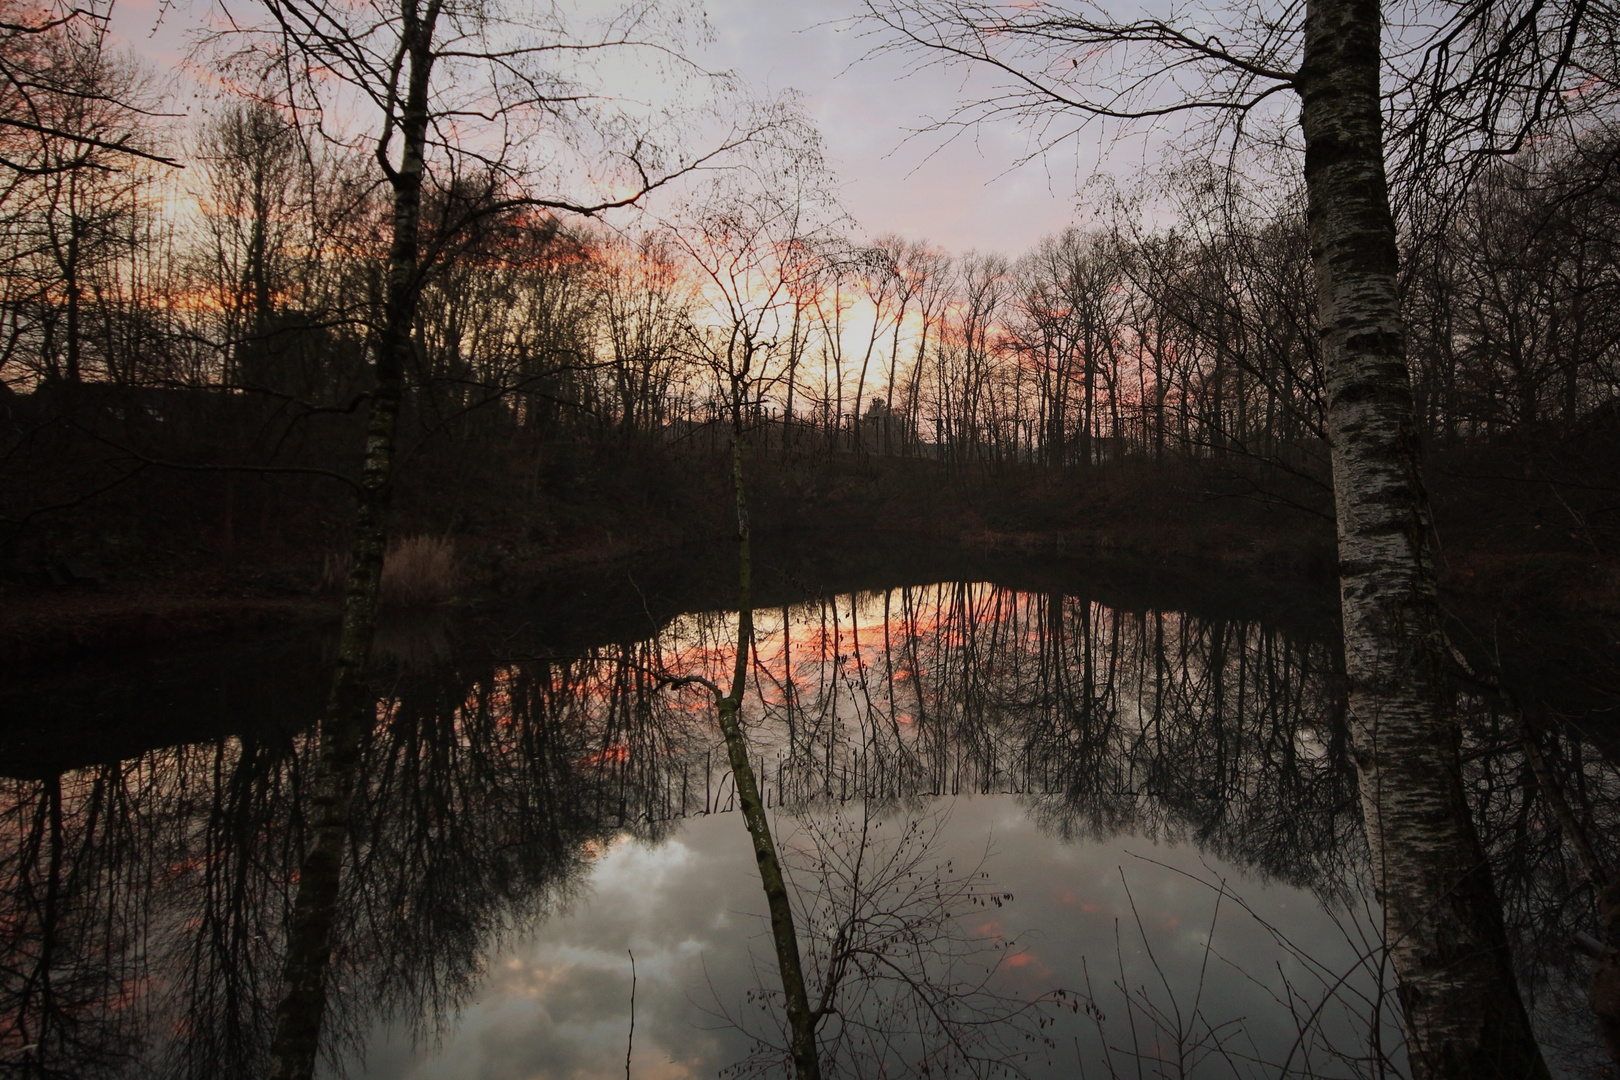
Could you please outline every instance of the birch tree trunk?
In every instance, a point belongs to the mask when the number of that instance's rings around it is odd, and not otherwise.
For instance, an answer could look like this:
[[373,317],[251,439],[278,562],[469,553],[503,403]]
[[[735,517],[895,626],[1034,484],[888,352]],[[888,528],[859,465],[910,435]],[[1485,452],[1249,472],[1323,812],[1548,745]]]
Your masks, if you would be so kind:
[[397,170],[386,163],[386,142],[378,153],[392,186],[394,222],[389,257],[384,323],[375,353],[376,386],[372,394],[351,563],[345,589],[338,657],[320,733],[320,749],[310,790],[310,834],[292,914],[269,1073],[274,1080],[307,1080],[313,1074],[327,998],[327,979],[351,801],[362,740],[373,719],[373,703],[365,680],[374,638],[392,480],[396,427],[419,290],[418,243],[428,110],[428,82],[435,56],[431,44],[441,0],[430,0],[425,10],[409,0],[404,5],[403,51],[408,58],[407,86],[399,126],[402,139],[401,162]]
[[1299,73],[1312,256],[1316,270],[1328,385],[1328,422],[1337,513],[1342,611],[1353,744],[1374,878],[1407,1029],[1413,1074],[1418,1080],[1548,1077],[1514,981],[1501,913],[1481,843],[1472,827],[1461,779],[1457,731],[1447,684],[1434,570],[1428,549],[1429,523],[1396,282],[1397,247],[1382,157],[1379,87],[1381,13],[1378,0],[1308,0],[1304,62]]
[[740,806],[754,851],[767,906],[784,996],[795,1080],[821,1080],[815,1034],[820,1018],[810,1006],[786,881],[750,761],[747,742],[740,723],[741,703],[746,690],[753,635],[750,531],[744,479],[740,388],[734,384],[730,406],[732,425],[732,476],[738,539],[739,606],[736,655],[729,693],[716,696],[718,717],[726,743]]

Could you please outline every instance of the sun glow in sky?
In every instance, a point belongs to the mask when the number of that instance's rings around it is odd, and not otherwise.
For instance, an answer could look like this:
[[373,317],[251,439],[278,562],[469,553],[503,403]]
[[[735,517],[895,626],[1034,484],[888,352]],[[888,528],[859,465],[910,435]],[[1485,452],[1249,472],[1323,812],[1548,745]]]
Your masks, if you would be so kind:
[[[1013,167],[1029,146],[1025,134],[1010,125],[986,127],[949,141],[939,133],[915,133],[933,119],[945,117],[960,95],[973,90],[960,71],[933,69],[911,72],[901,57],[872,55],[877,42],[850,18],[860,5],[850,0],[800,5],[771,0],[711,0],[704,6],[717,38],[698,59],[714,70],[732,70],[757,94],[797,91],[825,140],[827,163],[838,180],[840,198],[862,237],[893,233],[927,240],[953,251],[972,249],[1015,255],[1074,220],[1090,216],[1078,205],[1099,165],[1097,145],[1069,143],[1039,162]],[[169,108],[192,116],[207,110],[220,93],[218,83],[186,60],[197,31],[219,21],[219,8],[208,0],[118,0],[113,12],[116,37],[153,66],[156,85],[172,96]],[[575,6],[587,15],[615,9],[604,0],[583,0]],[[1125,172],[1142,162],[1110,160],[1102,164]]]

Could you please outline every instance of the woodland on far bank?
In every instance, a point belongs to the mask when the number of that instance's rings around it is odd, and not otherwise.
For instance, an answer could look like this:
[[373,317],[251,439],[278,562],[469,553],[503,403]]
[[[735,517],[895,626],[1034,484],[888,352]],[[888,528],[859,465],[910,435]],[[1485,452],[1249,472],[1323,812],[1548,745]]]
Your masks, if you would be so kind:
[[[785,450],[779,425],[761,425],[750,453],[748,480],[755,530],[786,543],[844,549],[867,542],[925,562],[930,552],[1094,559],[1109,565],[1300,582],[1330,593],[1336,578],[1330,494],[1319,481],[1237,452],[1053,466],[1014,460],[961,463],[829,445],[825,432],[802,431]],[[334,619],[344,542],[351,527],[347,491],[331,480],[290,475],[150,468],[76,506],[41,517],[10,550],[4,654],[14,660],[219,632],[252,633],[269,626]],[[406,543],[429,538],[450,558],[419,597],[390,600],[407,605],[519,593],[529,584],[598,572],[642,557],[728,542],[731,510],[724,433],[697,429],[683,440],[554,438],[498,427],[422,439],[399,476],[397,533]],[[1431,447],[1428,464],[1438,537],[1440,580],[1452,607],[1475,618],[1559,623],[1558,638],[1588,636],[1620,613],[1620,573],[1605,519],[1620,481],[1620,444],[1614,426],[1597,417],[1573,430],[1530,439],[1512,435]],[[347,415],[327,429],[335,461],[360,437]],[[192,422],[203,447],[229,439],[218,416]],[[104,418],[113,414],[87,390],[83,399]],[[106,459],[87,455],[78,483]],[[158,444],[154,457],[187,454]]]
[[[811,133],[797,130],[791,182],[765,193],[722,182],[670,215],[616,231],[505,197],[501,175],[451,170],[423,190],[421,277],[403,386],[391,535],[455,548],[445,595],[493,590],[526,577],[729,536],[731,396],[741,404],[756,530],[808,536],[867,532],[989,549],[1104,555],[1329,579],[1335,566],[1316,288],[1298,179],[1232,179],[1205,167],[1179,165],[1014,259],[893,237],[859,240],[832,200]],[[146,115],[146,74],[66,26],[42,35],[29,62],[76,73],[49,131],[6,131],[8,161],[24,164],[0,204],[0,568],[8,656],[97,641],[97,619],[141,623],[108,643],[186,630],[185,609],[208,612],[192,629],[310,616],[330,608],[353,529],[353,502],[384,303],[390,200],[367,176],[370,155],[325,141],[267,103],[229,100],[177,133]],[[1425,445],[1443,581],[1483,604],[1608,612],[1613,594],[1620,455],[1613,422],[1620,392],[1620,207],[1610,175],[1620,137],[1602,125],[1546,140],[1484,168],[1459,202],[1402,189],[1402,276],[1417,433]],[[746,384],[727,383],[739,341],[753,359]]]

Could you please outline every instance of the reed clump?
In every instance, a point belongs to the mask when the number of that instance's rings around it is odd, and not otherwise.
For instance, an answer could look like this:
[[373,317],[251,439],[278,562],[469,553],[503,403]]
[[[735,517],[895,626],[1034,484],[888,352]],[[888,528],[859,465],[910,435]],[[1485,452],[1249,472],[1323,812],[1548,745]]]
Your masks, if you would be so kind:
[[[432,536],[413,536],[394,539],[386,549],[379,591],[379,601],[382,606],[397,608],[416,608],[432,606],[453,599],[464,582],[454,539]],[[341,594],[346,582],[350,563],[348,554],[328,554],[323,561],[318,588],[323,593]]]
[[390,543],[385,555],[380,585],[379,601],[383,606],[404,608],[432,606],[453,599],[463,581],[453,539],[433,536],[414,536],[396,539]]

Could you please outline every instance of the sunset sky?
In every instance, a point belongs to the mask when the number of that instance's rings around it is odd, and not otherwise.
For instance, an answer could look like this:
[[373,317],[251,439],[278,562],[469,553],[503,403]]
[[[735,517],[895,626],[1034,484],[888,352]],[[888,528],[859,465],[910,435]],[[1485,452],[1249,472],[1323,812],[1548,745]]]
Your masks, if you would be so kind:
[[1025,150],[1025,136],[1011,127],[986,127],[947,146],[939,134],[906,135],[947,112],[962,88],[962,73],[935,69],[908,74],[904,58],[893,55],[867,57],[877,42],[847,20],[860,5],[852,0],[802,5],[773,0],[712,0],[708,9],[718,31],[717,57],[756,86],[800,90],[826,141],[832,165],[842,178],[845,206],[869,233],[893,232],[930,239],[952,250],[972,248],[1016,254],[1045,234],[1065,226],[1074,215],[1077,189],[1095,169],[1095,148],[1008,171]]
[[[1026,146],[1025,135],[1011,126],[987,127],[949,143],[939,134],[907,135],[948,111],[963,89],[963,73],[935,69],[909,73],[901,56],[871,56],[876,41],[847,19],[859,5],[853,0],[798,5],[780,0],[710,0],[705,7],[719,39],[702,59],[712,68],[733,70],[758,92],[799,91],[825,139],[829,164],[840,180],[843,203],[865,236],[894,232],[959,251],[971,248],[1014,255],[1075,219],[1078,196],[1097,168],[1096,141],[1068,145],[1041,162],[1012,168]],[[117,36],[154,65],[160,85],[176,93],[176,109],[193,111],[207,102],[182,89],[188,82],[174,76],[188,50],[188,39],[212,8],[207,0],[118,0],[114,13]],[[1140,152],[1116,150],[1104,165],[1123,174],[1141,163]],[[598,0],[582,0],[581,9],[598,12],[611,6]]]

